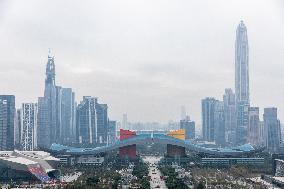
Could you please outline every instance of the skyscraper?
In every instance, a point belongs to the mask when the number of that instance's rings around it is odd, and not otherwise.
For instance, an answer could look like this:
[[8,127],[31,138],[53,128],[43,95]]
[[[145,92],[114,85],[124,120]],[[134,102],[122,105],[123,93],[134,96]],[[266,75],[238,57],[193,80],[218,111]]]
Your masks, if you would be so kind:
[[129,129],[128,126],[127,114],[123,114],[122,124],[122,128],[125,129]]
[[224,103],[221,101],[217,101],[219,100],[215,101],[214,110],[214,140],[217,145],[221,146],[225,146],[225,126],[224,109]]
[[57,88],[57,115],[58,119],[57,119],[60,136],[60,141],[58,142],[65,144],[69,144],[73,142],[76,142],[76,113],[75,94],[71,88],[65,88],[59,87],[61,88]]
[[271,108],[264,108],[264,113],[263,117],[264,123],[265,141],[268,151],[273,153],[278,152],[281,141],[281,137],[280,122],[277,117],[277,108],[273,107]]
[[15,136],[14,140],[15,148],[18,148],[16,149],[20,148],[20,141],[21,125],[21,108],[16,110],[16,116],[15,114],[16,119],[14,127],[14,138]]
[[96,98],[95,101],[95,106],[97,118],[97,143],[103,144],[101,143],[107,143],[108,124],[108,108],[107,104],[99,104]]
[[235,90],[236,94],[237,116],[237,131],[236,135],[237,143],[240,144],[246,143],[247,136],[248,122],[248,113],[250,101],[249,96],[249,49],[248,44],[247,29],[243,21],[241,21],[237,28],[236,34],[235,49]]
[[257,107],[250,107],[249,110],[249,120],[248,137],[248,142],[251,144],[255,145],[259,145],[260,143],[260,129],[259,112],[259,108]]
[[266,138],[265,128],[264,125],[264,121],[259,121],[259,145],[261,146],[265,146]]
[[[56,124],[54,128],[52,129],[55,129],[55,136],[54,140],[51,140],[52,144],[53,142],[58,143],[63,143],[64,139],[60,138],[62,137],[62,131],[63,133],[62,126],[62,122],[61,124],[62,118],[61,120],[62,116],[62,103],[61,105],[62,99],[62,87],[60,86],[55,86],[55,111],[54,109],[55,115],[55,122]],[[50,132],[53,133],[53,131]]]
[[78,142],[84,144],[93,144],[97,143],[98,136],[97,133],[97,118],[95,106],[96,100],[94,97],[86,96],[84,96],[82,101],[80,103],[77,108],[77,125],[78,133],[77,131],[78,138]]
[[195,137],[195,122],[190,120],[190,117],[188,116],[186,116],[186,118],[182,120],[180,120],[180,129],[184,129],[185,131],[185,138],[188,139],[194,139]]
[[223,95],[224,109],[225,128],[225,134],[226,142],[233,144],[235,143],[236,135],[236,120],[237,122],[236,115],[236,108],[235,95],[232,90],[233,89],[225,89],[225,94]]
[[186,114],[186,110],[185,106],[181,106],[181,120],[185,120],[187,115]]
[[116,126],[116,121],[113,121],[109,120],[108,127],[108,144],[111,144],[115,142],[116,140],[116,128],[117,124]]
[[238,103],[237,106],[237,121],[236,138],[236,143],[239,145],[247,143],[248,132],[249,118],[249,104]]
[[8,150],[13,150],[14,148],[14,126],[16,109],[15,108],[15,96],[13,95],[0,95],[0,151],[3,150],[3,151]]
[[238,102],[242,102],[249,103],[249,53],[248,40],[247,33],[247,29],[243,21],[242,20],[238,26],[236,33],[235,50],[235,83],[236,101]]
[[206,98],[202,100],[202,128],[203,138],[205,141],[214,142],[218,145],[224,146],[225,144],[225,126],[224,107],[224,103],[221,101],[217,100],[213,98]]
[[27,151],[32,151],[37,148],[37,104],[35,103],[23,103],[20,112],[20,118],[21,122],[20,127],[20,145],[22,150]]
[[46,68],[46,74],[45,85],[44,96],[43,98],[39,98],[38,105],[39,116],[38,121],[38,128],[39,126],[38,133],[39,138],[38,142],[39,146],[44,147],[49,147],[53,142],[57,142],[59,140],[59,136],[57,120],[57,108],[58,110],[57,103],[57,91],[55,83],[55,68],[54,57],[49,54],[47,63]]
[[46,148],[50,147],[51,142],[50,133],[50,125],[49,116],[48,103],[47,99],[43,97],[39,97],[38,100],[38,120],[37,139],[38,147],[41,147]]
[[202,100],[202,132],[203,138],[204,140],[213,142],[215,138],[214,137],[215,132],[214,123],[214,113],[216,100],[213,98],[206,98]]

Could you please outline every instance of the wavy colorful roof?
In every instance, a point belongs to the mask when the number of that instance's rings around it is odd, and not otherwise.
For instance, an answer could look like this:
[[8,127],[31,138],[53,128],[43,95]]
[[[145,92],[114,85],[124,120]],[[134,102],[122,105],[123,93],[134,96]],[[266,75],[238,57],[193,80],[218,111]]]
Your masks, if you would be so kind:
[[216,155],[220,155],[237,156],[241,155],[255,152],[255,148],[249,144],[245,144],[240,146],[227,148],[207,148],[198,144],[193,143],[189,141],[179,139],[169,136],[162,134],[141,134],[122,140],[120,140],[112,144],[104,146],[93,148],[81,148],[65,146],[60,144],[55,143],[51,145],[50,150],[59,152],[61,151],[70,154],[96,154],[103,153],[120,148],[121,147],[128,146],[134,144],[145,144],[146,142],[150,142],[164,144],[170,144],[178,146],[185,147],[186,149],[202,153]]

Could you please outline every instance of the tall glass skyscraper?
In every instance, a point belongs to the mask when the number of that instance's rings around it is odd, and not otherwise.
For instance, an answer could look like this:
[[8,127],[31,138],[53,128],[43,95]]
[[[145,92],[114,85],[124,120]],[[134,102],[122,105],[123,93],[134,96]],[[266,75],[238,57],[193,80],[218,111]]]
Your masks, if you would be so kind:
[[214,115],[216,100],[213,98],[206,98],[202,100],[202,131],[203,139],[206,141],[214,142],[215,138],[215,134],[214,119]]
[[41,147],[50,147],[51,144],[59,139],[59,134],[57,128],[57,105],[56,96],[55,75],[55,68],[54,57],[49,54],[47,63],[46,68],[46,74],[45,85],[44,96],[42,99],[40,96],[38,103],[38,110],[39,114],[38,121],[38,145]]
[[77,120],[76,118],[78,133],[77,131],[78,138],[78,142],[82,144],[96,144],[97,142],[98,137],[97,132],[98,128],[97,127],[97,120],[96,107],[95,109],[96,103],[96,98],[89,96],[84,96],[82,101],[78,104],[77,111]]
[[232,90],[233,89],[228,88],[226,89],[225,90],[225,94],[223,95],[224,109],[225,128],[225,134],[226,142],[232,144],[236,143],[235,142],[236,136],[236,120],[237,122],[236,115],[236,102],[235,95]]
[[237,116],[237,120],[236,141],[239,145],[247,142],[248,116],[250,100],[249,97],[249,49],[248,45],[247,28],[242,20],[238,26],[236,33],[235,50],[235,90],[236,94]]
[[15,109],[15,96],[13,95],[0,95],[0,151],[13,150],[14,150],[14,130],[15,114],[16,110]]
[[236,98],[237,102],[244,102],[249,103],[249,49],[248,44],[247,29],[243,21],[242,20],[238,26],[236,33],[235,50],[235,86]]
[[221,101],[216,100],[214,110],[214,137],[215,143],[219,146],[224,146],[225,144],[225,125],[224,108],[224,103]]
[[38,97],[38,146],[41,147],[48,148],[53,143],[59,143],[68,144],[76,142],[76,111],[75,94],[71,88],[66,88],[56,85],[55,78],[55,66],[54,57],[49,53],[47,62],[46,67],[46,73],[44,97]]
[[269,108],[264,108],[263,120],[264,120],[265,143],[268,150],[273,153],[277,153],[279,150],[280,145],[281,141],[281,135],[280,122],[277,117],[277,108],[273,107]]
[[110,144],[115,143],[116,139],[116,131],[117,125],[116,121],[109,120],[108,123],[108,144]]
[[218,145],[220,146],[224,146],[225,144],[225,127],[224,106],[224,102],[217,100],[216,99],[207,97],[208,98],[203,99],[202,102],[202,129],[203,139],[206,141],[214,142]]
[[107,104],[99,104],[97,98],[89,96],[84,96],[82,101],[80,103],[77,108],[77,124],[78,134],[77,132],[79,143],[88,144],[100,144],[107,143],[108,127],[108,114],[107,110],[108,108]]
[[95,109],[96,109],[97,121],[97,143],[107,143],[107,139],[108,123],[108,108],[107,104],[99,104],[96,98]]
[[57,101],[58,111],[57,110],[58,120],[57,118],[58,123],[58,127],[60,135],[60,139],[59,142],[65,144],[69,144],[76,141],[76,113],[75,94],[71,88],[60,88]]
[[248,136],[248,142],[251,144],[255,145],[259,145],[260,141],[259,139],[260,131],[259,111],[259,107],[250,107],[249,110],[249,119]]

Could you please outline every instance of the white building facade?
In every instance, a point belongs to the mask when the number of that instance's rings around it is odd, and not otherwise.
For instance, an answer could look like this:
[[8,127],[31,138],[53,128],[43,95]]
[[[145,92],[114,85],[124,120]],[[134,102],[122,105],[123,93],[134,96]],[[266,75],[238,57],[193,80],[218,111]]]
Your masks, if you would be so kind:
[[23,103],[20,112],[20,118],[21,122],[20,129],[20,141],[21,149],[25,151],[32,151],[37,148],[37,118],[38,110],[37,103]]

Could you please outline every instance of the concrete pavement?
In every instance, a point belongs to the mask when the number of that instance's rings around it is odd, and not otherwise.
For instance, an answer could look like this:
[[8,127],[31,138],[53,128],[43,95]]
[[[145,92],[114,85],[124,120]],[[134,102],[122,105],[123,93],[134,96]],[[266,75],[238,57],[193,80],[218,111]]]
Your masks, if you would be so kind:
[[143,156],[143,161],[149,165],[149,177],[151,178],[150,181],[150,185],[151,189],[155,189],[158,188],[163,189],[167,189],[166,185],[165,180],[161,179],[162,174],[161,173],[157,166],[159,161],[160,161],[161,157],[149,156],[145,156],[144,158]]

